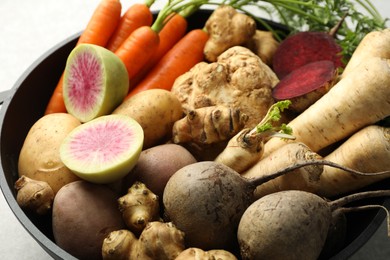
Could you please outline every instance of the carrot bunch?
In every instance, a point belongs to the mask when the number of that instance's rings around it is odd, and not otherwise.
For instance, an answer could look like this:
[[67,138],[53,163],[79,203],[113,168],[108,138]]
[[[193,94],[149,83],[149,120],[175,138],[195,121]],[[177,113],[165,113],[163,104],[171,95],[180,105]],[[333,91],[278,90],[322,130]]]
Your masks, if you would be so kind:
[[[119,0],[101,0],[85,29],[82,33],[76,45],[83,43],[95,44],[106,48],[115,53],[125,64],[130,80],[130,91],[128,97],[147,89],[161,88],[169,90],[177,77],[188,70],[197,63],[203,60],[203,47],[208,38],[208,34],[204,30],[197,29],[187,33],[187,22],[186,18],[201,6],[195,1],[183,3],[183,1],[168,1],[154,21],[150,7],[155,0],[148,0],[144,3],[137,3],[132,5],[121,15],[122,7]],[[62,74],[44,113],[47,114],[61,112],[66,112],[62,91],[63,74]]]

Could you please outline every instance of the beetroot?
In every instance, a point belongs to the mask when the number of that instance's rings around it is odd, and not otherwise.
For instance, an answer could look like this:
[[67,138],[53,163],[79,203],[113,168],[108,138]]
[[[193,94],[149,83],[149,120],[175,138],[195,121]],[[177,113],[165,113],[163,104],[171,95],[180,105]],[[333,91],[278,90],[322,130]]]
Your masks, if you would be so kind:
[[316,101],[328,91],[333,86],[338,74],[333,62],[328,60],[323,60],[321,61],[311,62],[296,69],[282,79],[280,81],[274,88],[272,94],[274,99],[279,101],[288,99],[292,101],[291,109],[297,112],[301,112]]
[[343,56],[341,54],[342,49],[331,35],[325,32],[311,32],[307,31],[305,32],[300,32],[290,36],[281,43],[275,53],[273,59],[273,68],[278,77],[281,79],[294,70],[302,66],[311,62],[323,60],[333,61],[335,68],[344,67],[345,65],[342,60]]

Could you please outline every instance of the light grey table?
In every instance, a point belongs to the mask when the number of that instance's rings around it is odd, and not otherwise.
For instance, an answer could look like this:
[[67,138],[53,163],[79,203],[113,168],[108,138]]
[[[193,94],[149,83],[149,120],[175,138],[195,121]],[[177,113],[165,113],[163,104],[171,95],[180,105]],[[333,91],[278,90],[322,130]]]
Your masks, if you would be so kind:
[[[81,31],[87,23],[90,15],[101,0],[32,0],[0,0],[0,91],[11,89],[19,77],[32,63],[53,46],[65,39]],[[9,208],[1,192],[0,193],[0,259],[14,260],[36,260],[52,259],[37,243],[20,224]],[[352,259],[390,259],[390,240],[386,236],[387,231],[384,224],[372,238]],[[372,0],[384,17],[390,17],[390,0]],[[124,11],[130,5],[141,0],[121,0]],[[164,1],[158,0],[153,7],[154,10],[160,9]]]

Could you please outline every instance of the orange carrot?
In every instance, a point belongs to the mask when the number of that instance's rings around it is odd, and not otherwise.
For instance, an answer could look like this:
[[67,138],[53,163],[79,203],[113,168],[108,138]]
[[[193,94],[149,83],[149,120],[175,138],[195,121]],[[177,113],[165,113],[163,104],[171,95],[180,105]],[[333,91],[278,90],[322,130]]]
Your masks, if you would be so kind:
[[186,72],[196,64],[204,59],[203,49],[205,44],[209,37],[209,35],[203,29],[194,29],[187,33],[173,48],[169,50],[138,85],[130,91],[126,98],[127,99],[135,94],[148,89],[153,89],[157,88],[170,90],[176,78]]
[[158,48],[152,57],[137,75],[130,79],[130,86],[136,86],[145,76],[158,61],[186,34],[188,23],[184,16],[178,14],[174,14],[165,25],[159,34],[160,42]]
[[[119,0],[102,0],[95,10],[87,25],[85,29],[80,36],[76,44],[87,43],[94,44],[102,46],[106,45],[110,37],[114,31],[119,22],[121,15],[121,10],[122,6]],[[66,109],[63,98],[62,89],[63,74],[62,74],[49,102],[44,113],[47,114],[61,112],[66,112]]]
[[123,14],[117,27],[106,46],[106,48],[114,52],[115,52],[128,36],[136,29],[142,26],[151,26],[153,19],[153,15],[150,9],[148,4],[137,3],[130,6],[124,14]]
[[153,30],[151,26],[142,26],[133,31],[127,39],[120,46],[115,53],[123,62],[128,70],[129,79],[135,76],[153,55],[157,49],[159,45],[159,38],[158,31]]

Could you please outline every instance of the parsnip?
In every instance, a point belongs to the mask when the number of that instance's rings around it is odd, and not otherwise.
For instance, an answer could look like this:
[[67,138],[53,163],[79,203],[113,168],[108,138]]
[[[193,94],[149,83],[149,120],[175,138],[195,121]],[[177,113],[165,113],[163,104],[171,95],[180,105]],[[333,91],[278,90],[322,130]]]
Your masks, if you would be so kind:
[[[352,136],[339,147],[323,159],[363,172],[380,172],[390,169],[390,128],[375,125],[371,125],[361,130]],[[321,176],[319,188],[317,194],[328,197],[344,194],[364,187],[390,177],[389,174],[366,176],[354,175],[332,167],[324,166],[324,170]]]
[[343,72],[342,77],[343,78],[347,76],[359,63],[364,62],[368,58],[373,57],[377,57],[381,58],[390,59],[390,48],[388,47],[390,44],[390,28],[378,31],[373,31],[367,34],[361,41],[355,50]]
[[[268,157],[260,161],[241,175],[244,177],[250,179],[254,179],[263,176],[269,175],[279,170],[290,166],[298,162],[306,161],[316,159],[322,159],[319,155],[311,151],[307,146],[302,143],[295,142],[287,144],[283,147],[275,151]],[[257,187],[254,192],[254,195],[256,199],[260,198],[268,194],[279,191],[291,189],[297,189],[310,192],[316,192],[318,189],[318,185],[321,174],[323,170],[323,165],[313,164],[315,165],[310,165],[296,169],[287,174],[280,176],[262,184]]]
[[[310,192],[327,197],[331,197],[348,193],[354,191],[390,177],[390,128],[375,125],[371,125],[362,129],[350,137],[329,155],[322,157],[316,153],[311,151],[308,147],[301,143],[290,143],[276,150],[267,157],[241,175],[249,179],[253,179],[272,174],[280,169],[284,169],[291,165],[312,161],[314,165],[311,165],[296,169],[287,174],[278,177],[262,184],[258,186],[254,192],[255,198],[259,198],[271,193],[284,190],[296,189]],[[342,167],[326,166],[325,162],[329,162]],[[357,172],[346,171],[346,169],[350,169]],[[316,160],[318,164],[314,163]]]
[[[327,93],[315,103],[288,124],[293,130],[296,141],[305,143],[310,149],[316,152],[326,147],[351,135],[362,128],[377,122],[390,115],[390,60],[376,57],[370,57],[358,65],[347,76],[342,79]],[[264,158],[280,147],[286,144],[286,141],[274,138],[267,142],[264,147]]]

